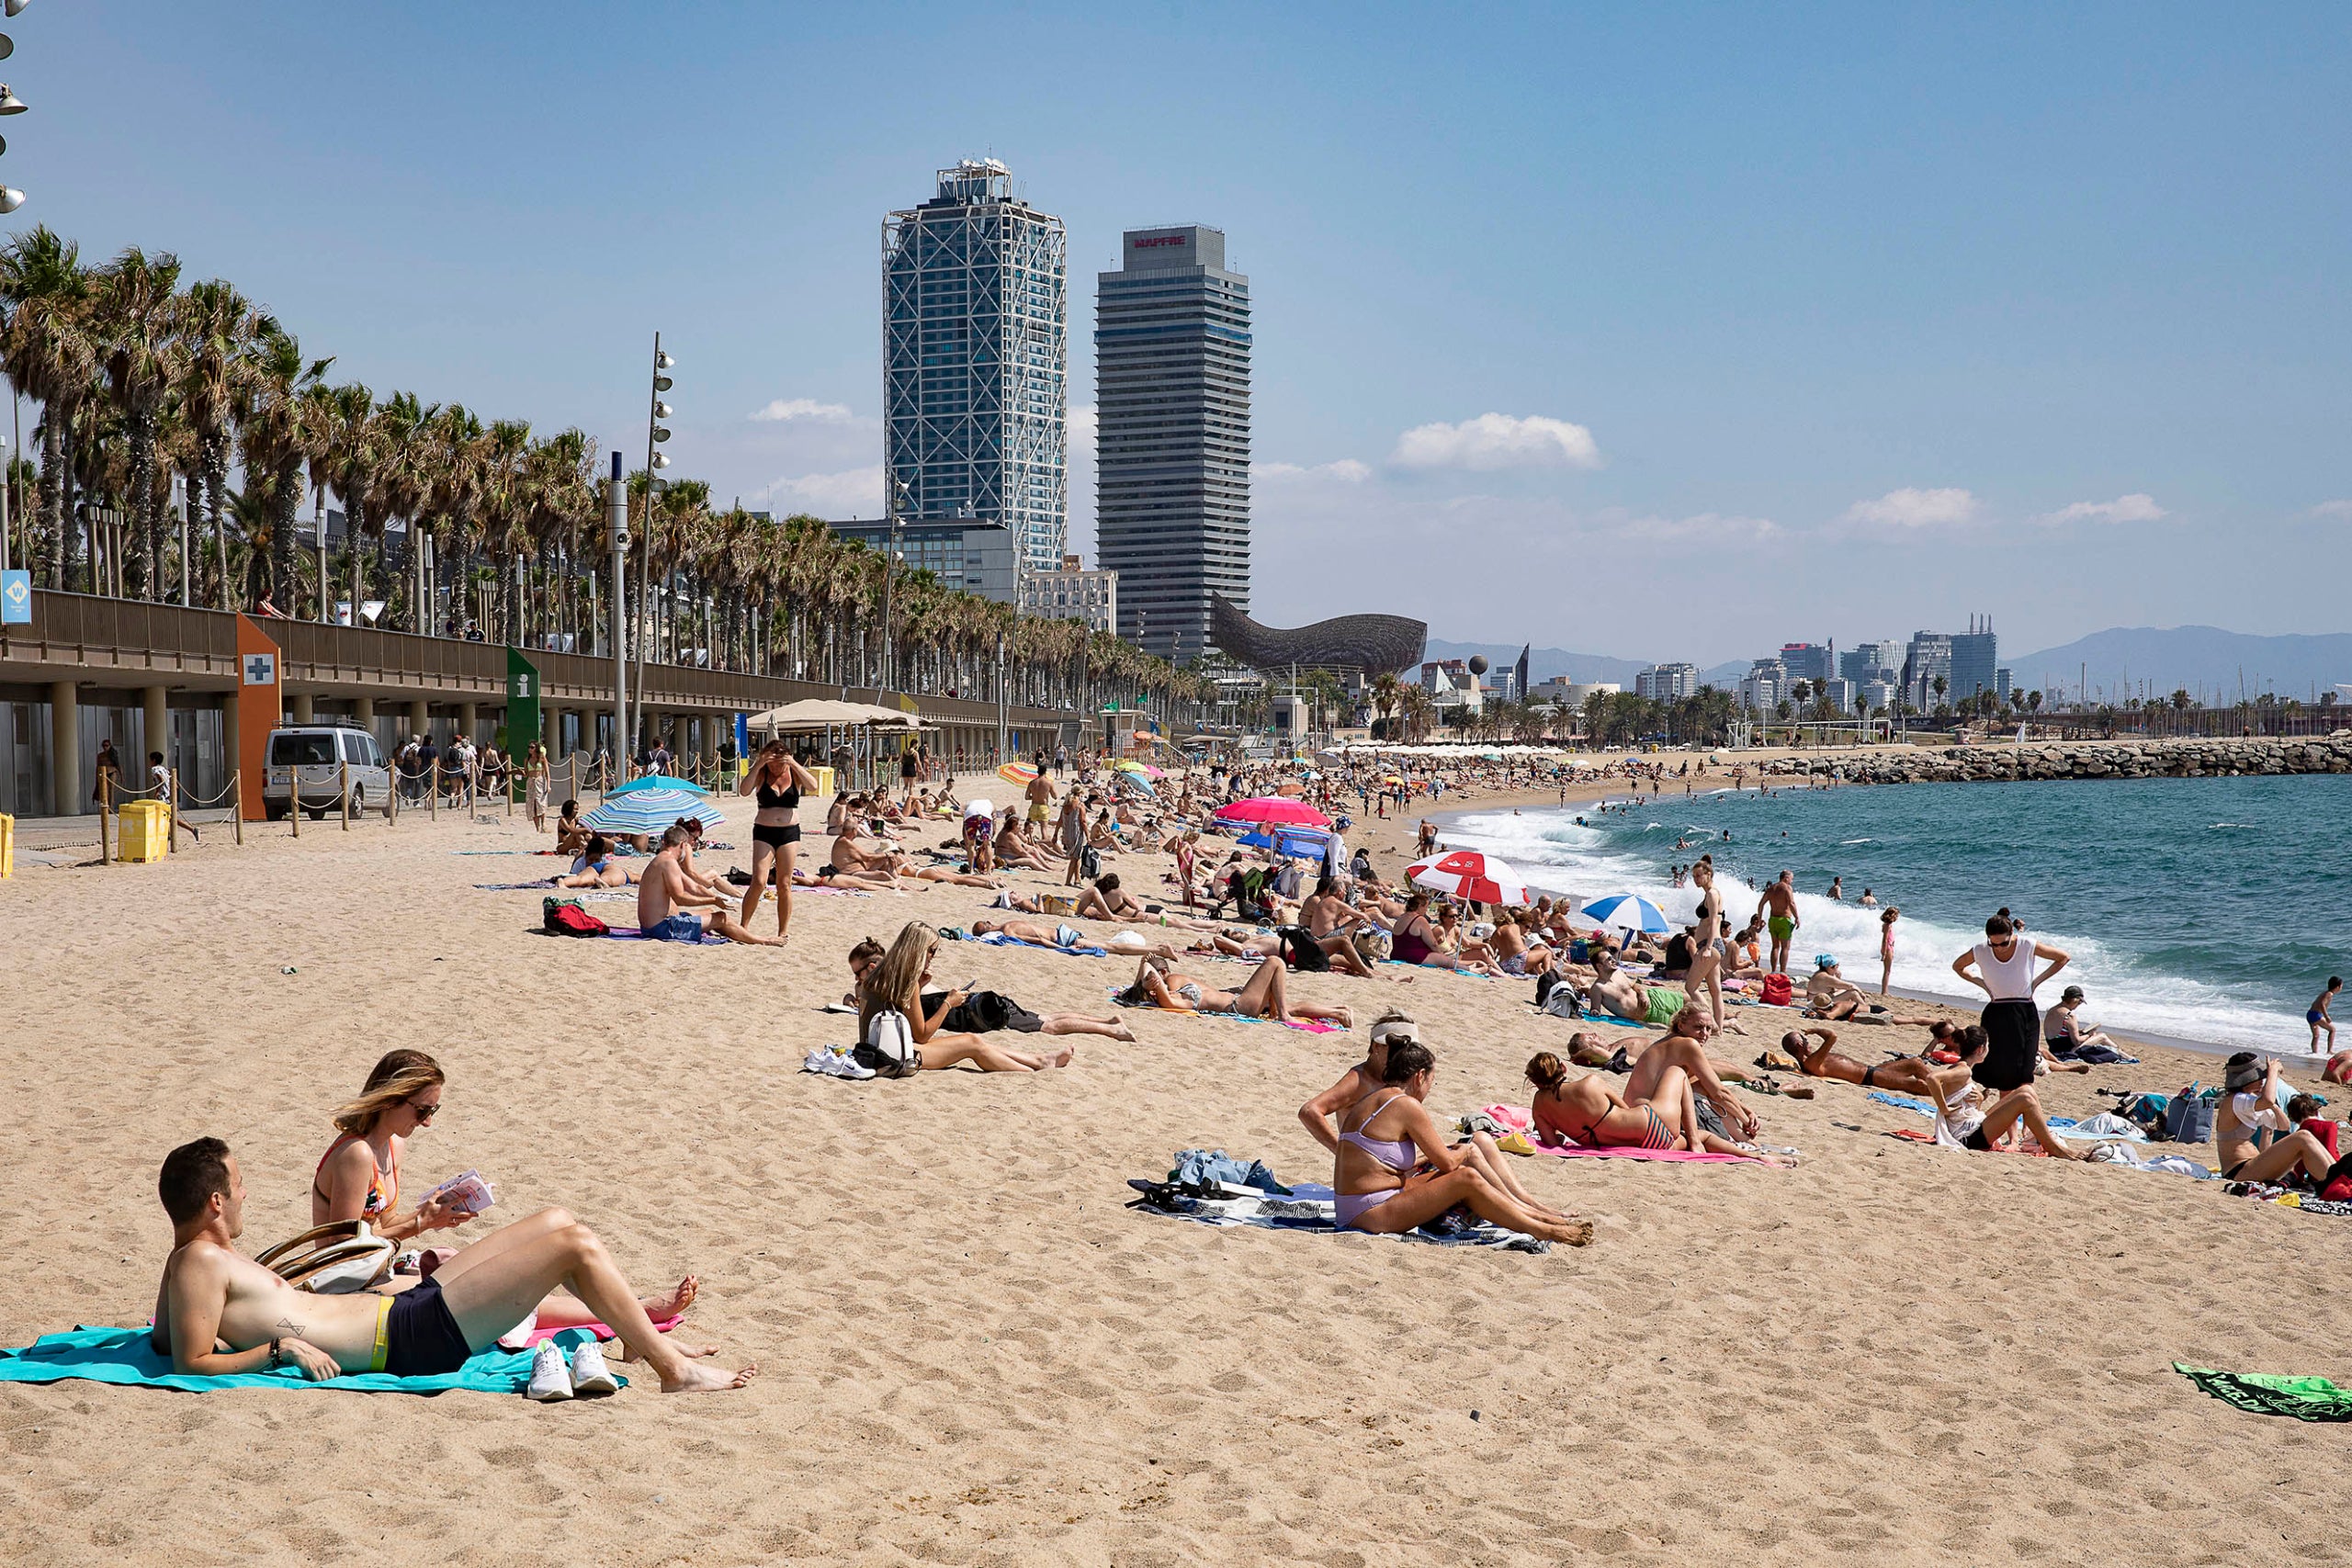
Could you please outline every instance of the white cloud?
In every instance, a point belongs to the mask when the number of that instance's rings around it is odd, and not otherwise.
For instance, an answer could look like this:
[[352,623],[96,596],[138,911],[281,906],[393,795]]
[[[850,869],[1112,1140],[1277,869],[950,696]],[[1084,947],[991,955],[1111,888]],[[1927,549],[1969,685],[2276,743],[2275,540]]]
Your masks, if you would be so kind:
[[846,422],[852,417],[852,411],[844,405],[820,402],[804,398],[774,400],[747,416],[752,421],[766,423],[808,420],[830,423]]
[[1544,416],[1518,417],[1491,412],[1456,424],[1434,423],[1415,427],[1401,434],[1390,460],[1405,468],[1459,468],[1484,470],[1527,467],[1569,467],[1589,469],[1601,468],[1603,459],[1588,427]]
[[1905,487],[1871,500],[1855,502],[1840,519],[1843,523],[1914,530],[1965,525],[1977,519],[1981,504],[1969,490],[1956,488],[1925,489]]
[[832,473],[782,477],[753,492],[753,499],[769,503],[768,509],[787,513],[808,512],[831,522],[855,516],[880,516],[882,510],[882,473],[879,465]]
[[2352,520],[2352,499],[2340,499],[2324,502],[2311,509],[2310,516],[2337,518]]
[[1351,457],[1322,464],[1308,466],[1286,463],[1254,463],[1251,468],[1252,479],[1271,482],[1330,480],[1351,485],[1363,483],[1371,477],[1372,470],[1368,465]]
[[1630,519],[1622,529],[1611,527],[1610,534],[1628,533],[1644,541],[1668,543],[1762,544],[1781,538],[1787,532],[1770,519],[1747,515],[1702,513],[1680,518],[1640,517]]
[[2080,502],[2041,516],[2036,520],[2047,525],[2059,526],[2079,522],[2116,524],[2154,522],[2169,514],[2146,493],[2133,493],[2103,502]]

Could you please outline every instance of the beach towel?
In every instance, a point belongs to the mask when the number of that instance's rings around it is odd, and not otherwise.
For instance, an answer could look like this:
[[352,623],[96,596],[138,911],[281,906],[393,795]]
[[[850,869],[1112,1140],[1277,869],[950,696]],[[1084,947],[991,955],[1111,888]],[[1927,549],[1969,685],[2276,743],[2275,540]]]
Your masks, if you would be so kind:
[[[570,1328],[535,1327],[526,1338],[526,1348],[535,1348],[539,1344],[561,1335],[574,1333],[583,1329],[600,1341],[609,1341],[617,1337],[616,1331],[600,1321]],[[679,1314],[650,1321],[658,1333],[669,1333],[684,1319]],[[577,1340],[566,1340],[566,1347],[576,1344]]]
[[[1180,1017],[1202,1019],[1213,1018],[1224,1021],[1260,1025],[1273,1021],[1221,1011],[1207,1011],[1187,1009],[1171,1010],[1159,1008],[1153,1001],[1129,1001],[1121,988],[1112,987],[1105,993],[1117,1006],[1141,1009]],[[1281,1021],[1283,1027],[1313,1033],[1345,1032],[1338,1024],[1315,1020],[1288,1021]]]
[[[610,927],[605,934],[608,939],[628,941],[650,941],[639,928],[623,927]],[[707,930],[697,942],[673,942],[661,944],[683,947],[700,945],[729,945],[726,938],[714,935]]]
[[2352,1390],[2340,1389],[2326,1378],[2269,1374],[2243,1374],[2193,1367],[2176,1361],[2173,1369],[2191,1381],[2205,1393],[2240,1409],[2256,1414],[2289,1416],[2309,1422],[2352,1422]]
[[[455,1373],[404,1378],[379,1372],[353,1373],[313,1383],[296,1368],[212,1377],[175,1373],[169,1356],[153,1349],[147,1328],[79,1327],[71,1332],[43,1336],[29,1347],[0,1350],[0,1382],[49,1383],[75,1379],[126,1385],[143,1385],[196,1393],[228,1388],[314,1389],[432,1394],[456,1390],[510,1394],[522,1393],[528,1380],[532,1358],[530,1350],[509,1351],[494,1347],[474,1355]],[[594,1337],[585,1328],[571,1328],[551,1335],[567,1351]]]
[[555,886],[557,879],[552,876],[529,882],[503,884],[473,885],[477,890],[503,891],[548,888]]
[[[1127,1184],[1143,1196],[1127,1204],[1132,1209],[1211,1225],[1236,1226],[1338,1235],[1333,1190],[1327,1186],[1303,1183],[1293,1188],[1291,1197],[1199,1199],[1174,1193],[1166,1183],[1132,1179]],[[1427,1226],[1385,1238],[1458,1247],[1481,1247],[1535,1253],[1548,1253],[1551,1243],[1480,1222],[1466,1223],[1442,1219]],[[1375,1234],[1351,1230],[1351,1235],[1371,1236]]]
[[1024,942],[1001,931],[967,936],[964,940],[993,946],[1013,947],[1057,953],[1070,956],[1090,958],[1109,956],[1109,950],[1100,946],[1087,946],[1069,947]]
[[1747,1156],[1702,1151],[1675,1150],[1654,1150],[1634,1147],[1551,1146],[1536,1145],[1536,1153],[1566,1157],[1606,1157],[1654,1161],[1703,1163],[1766,1163]]

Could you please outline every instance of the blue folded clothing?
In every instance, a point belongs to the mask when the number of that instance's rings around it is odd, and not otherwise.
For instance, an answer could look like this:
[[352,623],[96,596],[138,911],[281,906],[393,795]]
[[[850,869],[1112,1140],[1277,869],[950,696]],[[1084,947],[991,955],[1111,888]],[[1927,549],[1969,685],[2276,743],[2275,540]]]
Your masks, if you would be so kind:
[[[1290,1196],[1221,1200],[1191,1198],[1172,1191],[1168,1184],[1132,1179],[1127,1184],[1142,1195],[1127,1206],[1146,1212],[1207,1224],[1338,1235],[1333,1190],[1325,1185],[1303,1184],[1293,1187]],[[1549,1252],[1551,1243],[1477,1221],[1464,1221],[1448,1216],[1387,1238],[1449,1246],[1474,1246],[1537,1253]],[[1379,1234],[1351,1230],[1351,1235],[1368,1235]]]
[[[533,1351],[508,1351],[493,1346],[473,1356],[456,1372],[429,1376],[396,1377],[380,1372],[353,1373],[311,1382],[297,1367],[215,1377],[175,1373],[169,1356],[153,1350],[148,1328],[78,1327],[74,1331],[43,1336],[29,1347],[0,1349],[0,1382],[51,1383],[74,1379],[197,1392],[236,1387],[385,1392],[433,1394],[455,1389],[496,1393],[520,1393],[528,1382]],[[552,1336],[566,1354],[594,1335],[588,1328],[574,1328]]]

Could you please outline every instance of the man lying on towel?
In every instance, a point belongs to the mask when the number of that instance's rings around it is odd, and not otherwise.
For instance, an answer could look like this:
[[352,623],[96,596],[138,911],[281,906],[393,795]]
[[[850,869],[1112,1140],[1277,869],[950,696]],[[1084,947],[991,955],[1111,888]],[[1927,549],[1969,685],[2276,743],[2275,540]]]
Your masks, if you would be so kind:
[[665,1393],[742,1388],[757,1369],[734,1372],[702,1365],[654,1329],[637,1296],[594,1233],[561,1209],[548,1209],[494,1232],[454,1254],[430,1279],[399,1294],[302,1292],[236,1250],[245,1191],[236,1161],[221,1139],[207,1137],[172,1150],[160,1170],[159,1193],[175,1233],[156,1302],[151,1344],[182,1374],[224,1376],[294,1365],[313,1382],[372,1371],[401,1377],[450,1374],[515,1325],[558,1284],[566,1285],[616,1332],[632,1356],[652,1366]]

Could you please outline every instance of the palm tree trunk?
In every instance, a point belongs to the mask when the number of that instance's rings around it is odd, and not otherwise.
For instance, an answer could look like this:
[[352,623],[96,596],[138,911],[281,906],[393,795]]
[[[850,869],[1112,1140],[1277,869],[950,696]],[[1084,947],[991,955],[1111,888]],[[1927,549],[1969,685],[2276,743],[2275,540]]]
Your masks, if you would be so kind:
[[42,452],[39,480],[43,529],[42,547],[44,574],[51,589],[63,592],[76,565],[74,541],[70,530],[65,498],[67,459],[64,420],[54,408],[45,412],[41,428]]

